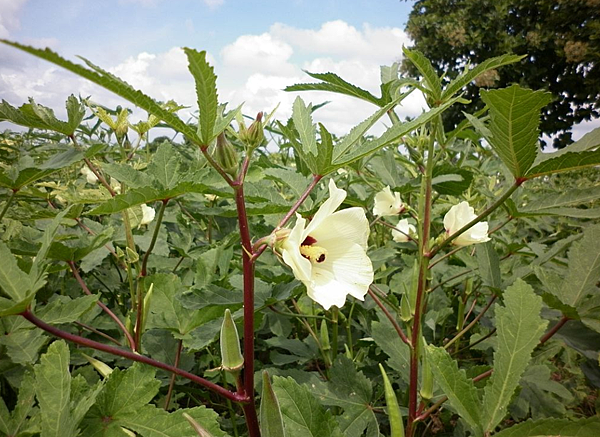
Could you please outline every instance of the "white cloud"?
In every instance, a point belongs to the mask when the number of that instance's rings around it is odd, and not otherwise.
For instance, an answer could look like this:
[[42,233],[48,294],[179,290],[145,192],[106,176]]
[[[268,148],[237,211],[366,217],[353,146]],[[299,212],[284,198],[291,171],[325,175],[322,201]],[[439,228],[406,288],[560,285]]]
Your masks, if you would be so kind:
[[225,46],[221,52],[221,56],[224,66],[233,69],[243,69],[245,73],[250,72],[254,73],[293,74],[297,67],[288,62],[293,53],[293,48],[288,44],[280,40],[275,38],[270,33],[264,33],[260,35],[244,35],[237,38],[235,42],[229,45]]
[[278,23],[271,26],[270,33],[275,37],[287,42],[305,53],[314,54],[324,54],[330,56],[348,59],[359,59],[376,63],[383,63],[390,64],[395,60],[400,59],[402,54],[402,45],[410,42],[404,31],[399,28],[374,28],[364,23],[362,31],[340,20],[323,23],[319,30],[297,28]]
[[202,0],[204,4],[206,4],[209,8],[214,9],[218,8],[220,6],[224,3],[224,0]]
[[21,9],[27,0],[0,0],[0,21],[0,38],[6,38],[9,36],[11,31],[16,30],[20,28],[20,23],[19,16]]

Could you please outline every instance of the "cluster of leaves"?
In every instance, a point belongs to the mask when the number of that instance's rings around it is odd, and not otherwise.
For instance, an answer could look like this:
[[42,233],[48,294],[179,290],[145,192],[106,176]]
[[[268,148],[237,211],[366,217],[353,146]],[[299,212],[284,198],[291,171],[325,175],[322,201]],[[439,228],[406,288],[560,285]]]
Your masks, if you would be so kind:
[[[547,94],[515,86],[481,93],[489,112],[467,117],[454,131],[444,132],[438,120],[446,109],[466,103],[459,92],[479,75],[520,59],[501,55],[466,71],[444,87],[432,64],[418,51],[404,51],[424,79],[420,82],[398,78],[398,65],[382,68],[381,97],[376,97],[333,74],[310,74],[322,82],[290,86],[289,91],[325,90],[351,95],[376,105],[375,113],[340,139],[312,123],[312,106],[297,98],[290,121],[268,124],[280,151],[268,153],[264,143],[254,150],[243,142],[242,127],[232,128],[240,108],[226,112],[218,105],[214,73],[201,52],[186,49],[200,107],[197,124],[185,124],[176,114],[177,104],[161,104],[89,62],[85,68],[53,53],[11,44],[64,67],[119,94],[151,114],[135,144],[129,143],[126,112],[116,111],[117,119],[93,107],[93,122],[83,123],[87,102],[68,97],[66,123],[33,101],[18,108],[2,102],[0,118],[30,128],[26,133],[4,132],[0,139],[1,168],[0,315],[0,435],[13,436],[194,436],[243,435],[244,404],[197,385],[186,374],[235,391],[237,375],[223,371],[218,339],[226,309],[239,326],[243,324],[248,252],[239,227],[239,195],[234,182],[211,163],[213,142],[223,132],[238,156],[250,157],[243,192],[250,236],[268,236],[315,179],[329,174],[348,194],[345,204],[372,210],[374,195],[387,184],[400,193],[422,224],[423,187],[429,184],[434,192],[428,225],[438,249],[430,261],[415,242],[395,243],[390,237],[388,217],[373,222],[368,251],[375,271],[374,286],[364,302],[352,300],[343,308],[324,311],[308,298],[302,285],[274,254],[267,251],[254,264],[254,332],[256,353],[257,392],[262,392],[260,418],[263,436],[401,436],[411,391],[420,391],[420,408],[406,432],[428,435],[597,436],[600,432],[596,411],[600,378],[600,301],[599,200],[600,131],[594,131],[563,151],[542,156],[537,147],[539,112],[550,100]],[[494,240],[470,249],[444,251],[442,215],[459,199],[466,199],[479,211],[487,210]],[[421,89],[432,108],[412,121],[399,122],[393,110],[412,89]],[[186,137],[181,143],[171,140],[143,144],[145,134],[159,119]],[[309,217],[325,199],[325,189],[316,188],[298,210]],[[397,330],[411,331],[417,313],[421,318],[419,347],[403,342]],[[369,127],[386,114],[392,126],[377,138],[366,138]],[[142,225],[143,204],[157,209],[156,220]],[[427,306],[417,308],[418,290],[426,294]],[[421,379],[411,378],[415,355]],[[80,349],[48,334],[79,342]],[[129,348],[137,354],[110,353]]]

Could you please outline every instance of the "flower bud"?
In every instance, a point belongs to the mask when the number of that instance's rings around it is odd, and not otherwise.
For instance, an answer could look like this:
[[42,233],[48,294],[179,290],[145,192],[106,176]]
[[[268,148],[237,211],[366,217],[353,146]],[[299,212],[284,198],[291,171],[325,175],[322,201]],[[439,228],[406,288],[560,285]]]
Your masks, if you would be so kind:
[[241,352],[239,338],[236,326],[229,309],[226,308],[220,334],[220,345],[222,362],[221,366],[223,370],[231,372],[238,372],[242,367],[244,363],[244,359]]
[[87,361],[101,374],[103,378],[107,378],[113,371],[113,369],[109,366],[103,362],[94,358],[83,353],[82,354]]
[[264,128],[262,120],[263,114],[262,112],[259,112],[256,117],[255,121],[247,128],[240,126],[239,137],[241,141],[247,145],[250,149],[254,149],[260,145],[264,139]]
[[217,142],[215,150],[215,159],[224,171],[234,178],[237,176],[238,168],[238,160],[237,153],[232,145],[226,138],[225,134],[221,133],[217,138]]
[[187,420],[199,437],[215,437],[211,433],[198,423],[196,420],[186,413],[183,413],[182,416]]

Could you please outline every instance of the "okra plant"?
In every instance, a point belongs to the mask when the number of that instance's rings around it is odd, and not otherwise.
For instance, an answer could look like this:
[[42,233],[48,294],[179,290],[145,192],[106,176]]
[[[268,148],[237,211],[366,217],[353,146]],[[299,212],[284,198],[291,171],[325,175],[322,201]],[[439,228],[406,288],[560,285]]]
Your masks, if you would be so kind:
[[[49,61],[117,94],[148,113],[147,120],[132,125],[127,108],[112,109],[73,95],[66,99],[66,121],[32,99],[18,108],[3,100],[0,118],[30,130],[1,133],[0,146],[0,330],[0,435],[9,436],[350,436],[600,436],[598,406],[600,331],[600,203],[600,128],[563,150],[542,154],[538,145],[540,112],[552,99],[551,94],[518,86],[480,91],[485,108],[448,132],[441,121],[445,109],[466,103],[460,91],[481,74],[527,60],[509,54],[469,67],[453,81],[438,77],[429,61],[416,51],[403,50],[422,76],[420,81],[400,77],[397,64],[382,67],[379,97],[331,73],[309,73],[314,82],[288,86],[289,92],[325,91],[344,94],[373,103],[373,114],[340,138],[312,120],[315,107],[297,96],[290,120],[280,120],[272,107],[247,120],[242,107],[232,108],[218,100],[217,78],[204,53],[185,47],[197,97],[195,118],[184,122],[177,102],[159,102],[87,60],[77,64],[51,52],[3,40],[8,45]],[[412,120],[399,120],[396,110],[411,92],[422,92],[429,108]],[[178,135],[150,140],[149,132],[157,127],[170,128]],[[371,128],[382,120],[387,127],[380,136],[370,134]]]

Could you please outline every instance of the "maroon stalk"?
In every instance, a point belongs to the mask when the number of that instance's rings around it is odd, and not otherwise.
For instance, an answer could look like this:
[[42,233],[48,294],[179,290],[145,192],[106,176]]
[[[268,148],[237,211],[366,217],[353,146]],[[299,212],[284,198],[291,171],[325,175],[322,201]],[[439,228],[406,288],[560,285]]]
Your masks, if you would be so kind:
[[192,381],[226,398],[239,403],[247,403],[252,401],[246,394],[235,393],[205,379],[168,364],[161,362],[140,354],[101,343],[63,331],[47,323],[36,317],[29,309],[19,314],[34,325],[55,336],[82,346],[98,350],[156,367],[176,374]]
[[[174,372],[171,376],[167,394],[166,397],[164,409],[167,411],[172,395],[176,375]],[[174,367],[178,368],[179,366],[180,359],[183,346],[181,338],[178,342],[176,354],[174,363]]]
[[388,319],[392,324],[402,341],[412,348],[412,345],[410,341],[402,330],[400,326],[397,322],[395,318],[384,305],[371,288],[369,286],[368,293],[369,295],[375,302],[380,308]]
[[[105,304],[98,300],[97,305],[111,317],[123,332],[132,350],[136,350],[136,344],[133,338],[130,333],[125,326],[121,321]],[[77,281],[83,290],[87,295],[93,295],[89,289],[79,274],[78,270],[73,261],[67,261]]]
[[251,437],[259,437],[260,433],[254,400],[254,273],[253,250],[249,229],[243,188],[243,184],[241,181],[239,185],[234,186],[235,196],[239,227],[243,251],[242,255],[243,271],[243,285],[244,303],[243,307],[244,317],[244,350],[243,387],[244,393],[237,392],[253,401],[243,407],[249,431]]

